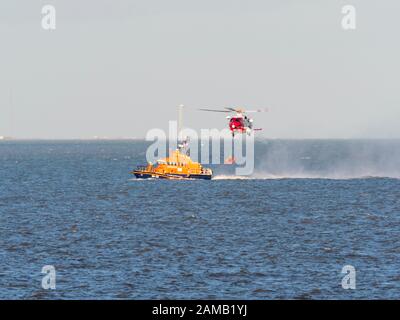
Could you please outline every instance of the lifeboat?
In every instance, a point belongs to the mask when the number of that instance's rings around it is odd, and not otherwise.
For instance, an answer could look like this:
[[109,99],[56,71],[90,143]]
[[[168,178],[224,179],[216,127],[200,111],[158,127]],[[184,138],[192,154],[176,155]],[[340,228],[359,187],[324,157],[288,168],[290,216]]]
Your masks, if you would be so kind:
[[141,179],[154,178],[174,180],[186,180],[197,179],[210,180],[213,174],[211,169],[202,167],[200,163],[192,161],[190,157],[178,149],[173,152],[166,158],[158,160],[156,165],[149,163],[145,166],[139,166],[131,172],[136,178]]

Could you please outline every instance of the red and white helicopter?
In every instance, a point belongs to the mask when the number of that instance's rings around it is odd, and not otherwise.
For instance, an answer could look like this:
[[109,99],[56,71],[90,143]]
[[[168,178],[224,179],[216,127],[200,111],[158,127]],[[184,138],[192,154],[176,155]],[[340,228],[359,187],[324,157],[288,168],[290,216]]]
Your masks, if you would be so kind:
[[261,128],[253,129],[253,120],[245,114],[248,113],[253,113],[266,112],[269,110],[267,109],[250,110],[246,110],[239,108],[235,108],[225,107],[226,110],[208,109],[197,109],[201,111],[215,112],[230,113],[232,112],[236,114],[233,116],[228,116],[225,118],[229,119],[229,128],[232,134],[232,137],[234,137],[236,133],[246,133],[249,135],[254,131],[258,131],[262,130]]

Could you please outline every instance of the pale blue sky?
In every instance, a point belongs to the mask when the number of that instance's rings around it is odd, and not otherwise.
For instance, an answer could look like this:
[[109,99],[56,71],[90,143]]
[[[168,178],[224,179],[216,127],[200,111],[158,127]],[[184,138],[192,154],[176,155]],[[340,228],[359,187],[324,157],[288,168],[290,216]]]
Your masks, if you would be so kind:
[[[120,137],[144,137],[148,130],[155,127],[166,128],[168,121],[176,118],[176,105],[181,103],[194,107],[211,107],[228,106],[269,107],[270,113],[255,116],[256,126],[265,128],[258,134],[272,138],[400,138],[400,45],[398,39],[400,2],[394,0],[372,1],[307,0],[301,1],[279,0],[145,0],[84,0],[2,0],[0,4],[0,134],[23,138],[89,138],[95,136]],[[224,115],[191,111],[185,114],[185,125],[195,128],[224,128]],[[41,29],[41,6],[52,3],[57,9],[57,29],[51,32]],[[344,32],[341,26],[341,7],[350,3],[357,8],[357,30]]]

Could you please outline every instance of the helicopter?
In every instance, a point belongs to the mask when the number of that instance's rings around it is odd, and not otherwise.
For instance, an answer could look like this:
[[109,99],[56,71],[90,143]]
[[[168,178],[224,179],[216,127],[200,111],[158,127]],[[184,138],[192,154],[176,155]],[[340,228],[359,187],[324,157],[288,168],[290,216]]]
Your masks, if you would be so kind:
[[248,113],[253,113],[266,112],[269,110],[267,109],[250,110],[246,110],[239,108],[224,107],[225,110],[212,109],[208,109],[202,108],[197,110],[211,112],[235,113],[235,115],[226,117],[229,121],[228,125],[233,137],[235,136],[235,133],[246,133],[249,135],[254,131],[258,131],[262,130],[261,128],[253,129],[253,120],[245,114]]

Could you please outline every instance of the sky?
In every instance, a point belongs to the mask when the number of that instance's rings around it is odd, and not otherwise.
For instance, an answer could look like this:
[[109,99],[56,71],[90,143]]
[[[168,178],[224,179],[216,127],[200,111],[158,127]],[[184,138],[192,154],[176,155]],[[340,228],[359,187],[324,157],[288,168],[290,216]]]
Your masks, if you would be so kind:
[[[67,139],[101,137],[115,138],[130,137],[142,138],[152,128],[167,129],[168,121],[176,119],[176,105],[183,104],[189,107],[184,113],[185,126],[198,130],[202,128],[226,128],[225,114],[198,112],[196,108],[217,108],[239,106],[250,109],[268,107],[269,113],[253,115],[255,126],[264,129],[256,134],[268,138],[400,138],[400,43],[398,39],[400,2],[396,0],[302,0],[106,0],[1,0],[0,8],[0,135],[20,138]],[[42,5],[51,4],[56,8],[56,30],[42,29]],[[356,30],[342,29],[342,7],[348,3],[356,8]]]

